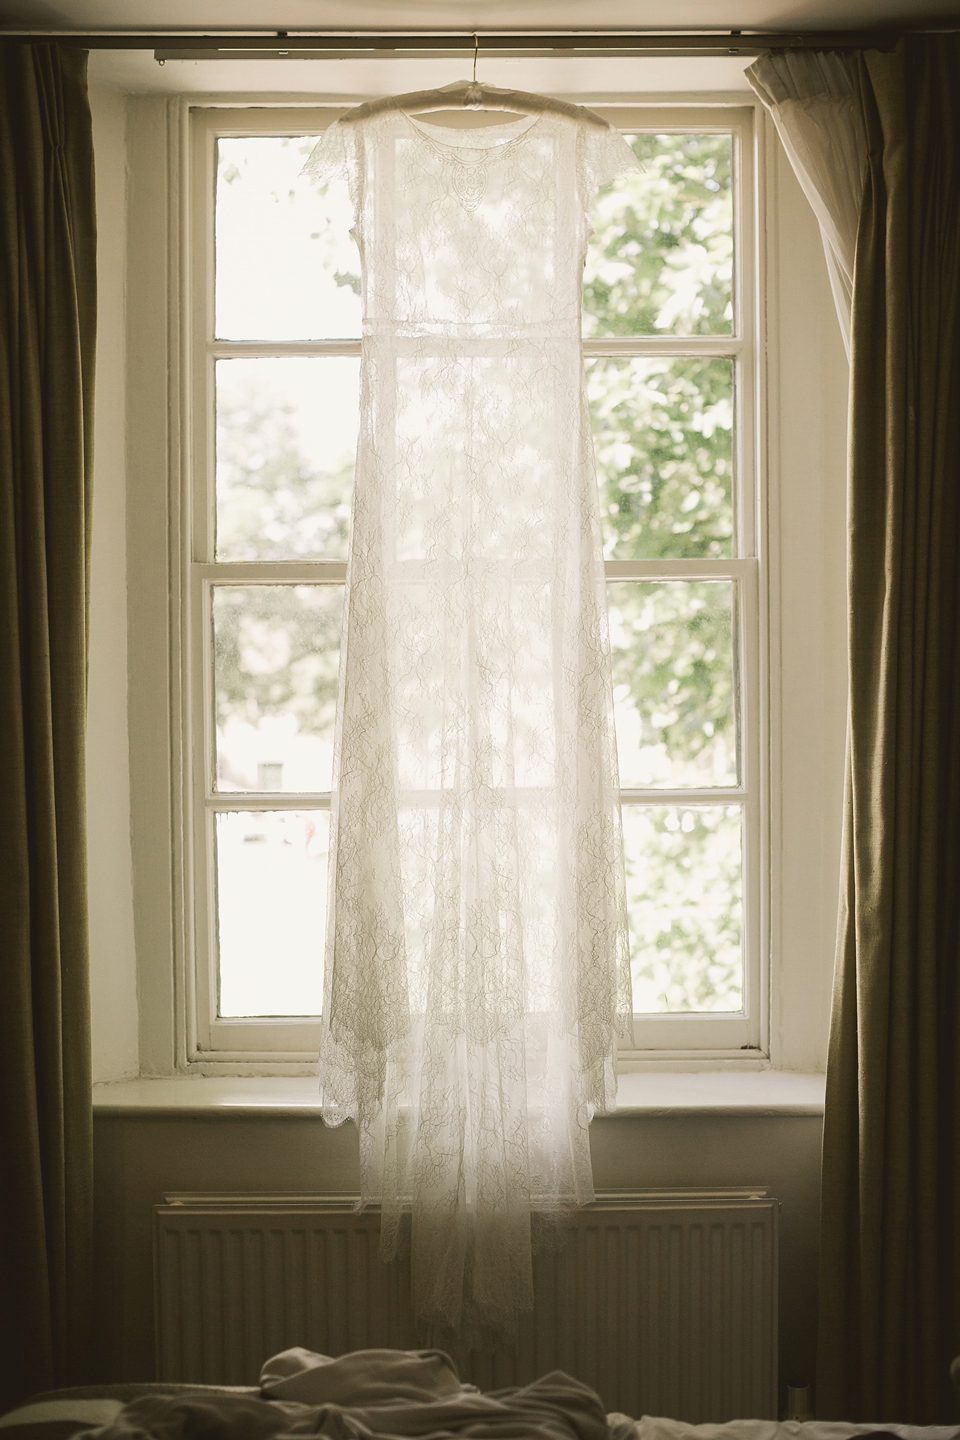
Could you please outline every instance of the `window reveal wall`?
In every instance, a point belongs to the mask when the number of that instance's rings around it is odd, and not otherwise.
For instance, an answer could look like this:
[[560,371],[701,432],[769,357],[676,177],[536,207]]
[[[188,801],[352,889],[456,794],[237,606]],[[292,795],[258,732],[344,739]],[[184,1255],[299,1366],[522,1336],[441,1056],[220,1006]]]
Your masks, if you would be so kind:
[[125,295],[127,196],[125,181],[127,97],[103,86],[89,86],[96,164],[96,199],[98,219],[98,357],[96,372],[87,754],[87,803],[90,947],[92,962],[92,1061],[96,1080],[118,1079],[138,1073],[137,980],[131,859],[127,684],[128,668],[126,538],[126,398]]

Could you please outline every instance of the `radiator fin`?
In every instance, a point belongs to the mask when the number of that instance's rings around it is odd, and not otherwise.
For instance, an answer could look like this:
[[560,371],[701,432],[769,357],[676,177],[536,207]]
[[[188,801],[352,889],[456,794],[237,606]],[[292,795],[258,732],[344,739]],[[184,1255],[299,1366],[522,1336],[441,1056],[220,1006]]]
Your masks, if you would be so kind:
[[[656,1413],[696,1423],[745,1417],[774,1418],[776,1402],[777,1204],[764,1194],[726,1198],[714,1191],[701,1201],[690,1191],[680,1199],[642,1195],[587,1207],[574,1218],[564,1247],[537,1254],[534,1268],[536,1307],[530,1323],[522,1323],[516,1347],[473,1353],[461,1373],[484,1390],[524,1383],[552,1369],[563,1369],[598,1390],[607,1408],[636,1416]],[[222,1384],[255,1384],[263,1359],[294,1344],[329,1355],[368,1347],[417,1347],[405,1264],[383,1265],[378,1256],[379,1216],[294,1197],[258,1197],[255,1205],[234,1197],[172,1197],[156,1210],[155,1264],[158,1378],[165,1381]]]

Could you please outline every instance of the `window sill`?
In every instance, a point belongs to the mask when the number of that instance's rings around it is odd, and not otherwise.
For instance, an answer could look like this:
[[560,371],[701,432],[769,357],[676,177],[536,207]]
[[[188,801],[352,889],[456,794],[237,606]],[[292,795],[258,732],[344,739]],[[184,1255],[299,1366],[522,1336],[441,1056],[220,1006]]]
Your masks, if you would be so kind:
[[[823,1112],[824,1075],[765,1070],[760,1072],[704,1071],[693,1073],[646,1072],[620,1074],[616,1116],[687,1114],[751,1115],[819,1115]],[[178,1076],[103,1083],[92,1087],[95,1116],[120,1117],[146,1114],[156,1117],[230,1115],[245,1119],[268,1116],[308,1118],[321,1114],[315,1077],[230,1077]]]

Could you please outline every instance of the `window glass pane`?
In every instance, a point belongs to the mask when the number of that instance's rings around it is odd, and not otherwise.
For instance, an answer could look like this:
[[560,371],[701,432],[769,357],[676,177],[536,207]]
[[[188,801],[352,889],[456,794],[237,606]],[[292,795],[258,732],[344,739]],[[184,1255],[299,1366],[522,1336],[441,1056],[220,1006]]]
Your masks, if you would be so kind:
[[595,445],[605,557],[627,559],[728,557],[732,554],[733,518],[732,483],[733,472],[734,362],[726,359],[593,358],[586,361],[587,388]]
[[734,1012],[743,1010],[741,813],[740,807],[647,807],[623,805],[623,823],[634,1013],[705,1012]]
[[214,586],[213,603],[217,745],[216,788],[221,792],[249,790],[326,792],[331,789],[333,741],[344,587],[313,585]]
[[644,170],[623,175],[600,191],[591,214],[593,233],[589,241],[584,279],[584,334],[588,336],[730,334],[733,330],[733,276],[732,135],[683,134],[635,135],[627,137]]
[[324,941],[329,840],[329,813],[320,811],[226,812],[216,815],[217,913],[219,955],[219,1015],[223,1017],[320,1015],[322,1006]]
[[738,754],[735,685],[734,608],[733,583],[725,581],[611,582],[607,585],[620,782],[622,788],[731,786],[738,784]]
[[358,337],[361,333],[359,256],[350,232],[354,220],[345,183],[319,183],[299,175],[316,142],[316,137],[258,137],[222,138],[218,141],[216,204],[216,337],[231,340],[283,340]]
[[359,358],[348,357],[225,359],[216,363],[217,451],[216,484],[217,526],[216,556],[220,561],[255,561],[346,558],[358,426]]

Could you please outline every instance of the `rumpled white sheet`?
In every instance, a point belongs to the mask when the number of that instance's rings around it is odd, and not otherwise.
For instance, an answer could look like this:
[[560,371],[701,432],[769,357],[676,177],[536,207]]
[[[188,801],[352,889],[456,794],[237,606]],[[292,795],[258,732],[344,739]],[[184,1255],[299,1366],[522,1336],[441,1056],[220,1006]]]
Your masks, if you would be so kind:
[[617,1412],[605,1417],[598,1395],[580,1382],[557,1370],[526,1386],[484,1394],[461,1382],[451,1359],[441,1351],[366,1350],[332,1358],[294,1347],[266,1361],[260,1375],[261,1398],[212,1390],[205,1395],[145,1396],[122,1407],[111,1423],[84,1432],[74,1440],[297,1440],[509,1440],[851,1440],[879,1430],[906,1440],[960,1440],[960,1426],[930,1427],[878,1423],[782,1422],[744,1419],[721,1424],[694,1425],[663,1417],[642,1416],[638,1421]]
[[332,1440],[371,1440],[375,1437],[472,1437],[476,1440],[607,1440],[608,1426],[598,1395],[580,1382],[557,1370],[526,1386],[484,1394],[461,1382],[451,1359],[441,1351],[360,1350],[334,1359],[296,1348],[267,1360],[260,1374],[261,1391],[270,1398],[304,1403],[312,1409],[286,1429],[288,1434],[325,1436]]
[[476,1387],[463,1385],[449,1356],[438,1350],[404,1351],[381,1349],[354,1351],[335,1359],[296,1346],[268,1359],[260,1370],[260,1388],[266,1398],[292,1400],[311,1405],[332,1403],[349,1406],[408,1403],[423,1404],[468,1393],[477,1395]]
[[125,1406],[112,1424],[85,1432],[82,1440],[272,1440],[280,1435],[286,1440],[398,1440],[414,1437],[424,1440],[608,1440],[608,1425],[599,1397],[585,1385],[557,1370],[527,1386],[485,1394],[461,1382],[450,1358],[439,1351],[359,1351],[334,1359],[295,1348],[267,1361],[261,1373],[261,1399],[212,1391],[205,1396],[144,1397]]
[[815,1421],[803,1422],[789,1421],[737,1420],[722,1424],[690,1424],[663,1417],[642,1416],[638,1421],[618,1413],[611,1413],[608,1418],[610,1425],[610,1440],[850,1440],[854,1437],[882,1430],[906,1440],[956,1440],[960,1435],[960,1426],[924,1427],[880,1422],[856,1424],[839,1422]]

